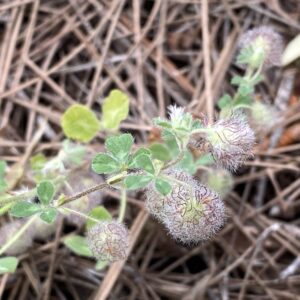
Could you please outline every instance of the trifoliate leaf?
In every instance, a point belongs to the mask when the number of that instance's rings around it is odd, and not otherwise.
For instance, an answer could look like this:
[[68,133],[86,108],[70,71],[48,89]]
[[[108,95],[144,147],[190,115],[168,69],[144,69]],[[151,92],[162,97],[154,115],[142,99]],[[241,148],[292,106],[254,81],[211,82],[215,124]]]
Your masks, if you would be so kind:
[[16,270],[17,266],[19,262],[19,261],[16,257],[8,256],[10,257],[6,257],[0,258],[0,274],[10,273],[14,273]]
[[155,181],[155,187],[158,192],[164,196],[168,195],[171,191],[172,190],[172,186],[165,180],[160,178],[157,178]]
[[114,130],[118,129],[120,122],[126,119],[128,115],[129,111],[129,100],[128,96],[121,91],[119,90],[112,90],[109,95],[104,101],[103,105],[102,106],[102,126],[106,129]]
[[28,217],[33,215],[41,211],[42,209],[40,205],[38,204],[37,204],[24,201],[16,204],[11,208],[10,213],[12,216],[19,217]]
[[91,257],[93,256],[87,244],[86,238],[83,237],[78,235],[71,235],[65,238],[64,238],[63,242],[67,248],[68,248],[73,252],[78,255],[87,257]]
[[283,53],[282,58],[281,65],[284,66],[285,66],[291,63],[300,57],[300,34],[299,34],[292,40],[291,40],[285,49]]
[[[101,206],[97,206],[99,207],[95,207],[89,214],[89,216],[100,221],[108,220],[112,220],[112,217],[109,211],[107,211],[105,207]],[[90,219],[88,219],[86,224],[86,228],[89,229],[95,225],[97,224],[97,222]]]
[[49,204],[53,198],[55,193],[55,188],[52,182],[48,181],[43,181],[39,183],[37,187],[37,194],[39,199],[41,203],[45,205],[49,205]]
[[169,149],[163,144],[157,143],[153,143],[153,144],[149,146],[149,148],[151,151],[152,156],[155,160],[156,159],[163,161],[167,161],[171,160],[171,157]]
[[87,107],[79,104],[75,104],[68,108],[63,115],[61,125],[65,135],[69,138],[79,141],[84,142],[88,142],[93,139],[96,135],[100,128],[100,124],[94,112]]
[[149,156],[144,154],[141,154],[135,158],[135,163],[137,167],[142,169],[151,174],[153,174],[155,173],[155,169]]
[[50,207],[44,210],[43,211],[40,215],[40,219],[49,224],[53,223],[56,219],[57,214],[57,210],[55,209],[56,208]]
[[130,134],[121,134],[123,135],[109,137],[106,141],[105,144],[106,149],[111,153],[113,157],[122,162],[126,161],[130,153],[130,151],[134,141],[132,135]]
[[130,175],[125,178],[124,183],[127,189],[133,190],[143,188],[147,186],[151,181],[154,178],[150,175]]
[[114,159],[114,158],[107,154],[101,153],[100,153],[96,155],[92,162],[92,170],[98,174],[107,174],[111,173],[116,172],[120,169],[120,165],[119,162]]
[[140,148],[136,151],[135,151],[133,155],[131,155],[131,156],[128,163],[129,168],[138,168],[138,165],[137,167],[135,160],[137,156],[138,158],[138,156],[143,154],[146,155],[151,156],[151,151],[149,149],[145,148]]

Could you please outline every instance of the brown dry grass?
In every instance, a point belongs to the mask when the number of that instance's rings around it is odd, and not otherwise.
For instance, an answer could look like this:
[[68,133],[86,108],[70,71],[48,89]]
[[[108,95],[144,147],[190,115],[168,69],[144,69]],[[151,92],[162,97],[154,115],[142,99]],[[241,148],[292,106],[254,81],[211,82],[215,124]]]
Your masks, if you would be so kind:
[[[171,102],[185,107],[195,114],[206,113],[211,120],[214,116],[214,103],[223,92],[232,92],[229,82],[232,75],[239,71],[234,62],[236,40],[249,27],[265,24],[274,26],[288,40],[300,30],[300,4],[298,0],[155,0],[133,1],[115,0],[1,0],[0,5],[0,135],[0,156],[11,164],[26,166],[30,154],[42,151],[54,155],[63,137],[59,129],[60,116],[69,105],[79,101],[99,111],[100,104],[111,88],[117,87],[127,93],[131,100],[130,118],[122,124],[122,130],[134,132],[138,143],[146,143],[152,116],[165,116],[167,107]],[[21,256],[22,262],[16,274],[3,276],[0,280],[0,295],[5,299],[144,299],[262,299],[300,299],[300,242],[299,215],[300,211],[299,148],[297,132],[300,115],[297,87],[299,81],[297,72],[276,69],[268,73],[265,81],[258,89],[264,97],[279,107],[286,117],[256,149],[256,156],[236,177],[236,189],[225,199],[229,213],[228,224],[212,242],[190,248],[179,245],[167,237],[163,229],[149,218],[143,209],[143,196],[130,200],[128,222],[132,223],[131,229],[134,244],[127,262],[113,264],[107,271],[94,272],[92,261],[72,255],[59,243],[66,233],[63,226],[58,226],[54,240],[37,245]],[[102,143],[104,137],[101,133],[91,146],[92,150]],[[37,131],[41,120],[47,120],[47,128],[42,132]],[[16,185],[23,174],[15,179]],[[289,102],[291,94],[294,100]]]

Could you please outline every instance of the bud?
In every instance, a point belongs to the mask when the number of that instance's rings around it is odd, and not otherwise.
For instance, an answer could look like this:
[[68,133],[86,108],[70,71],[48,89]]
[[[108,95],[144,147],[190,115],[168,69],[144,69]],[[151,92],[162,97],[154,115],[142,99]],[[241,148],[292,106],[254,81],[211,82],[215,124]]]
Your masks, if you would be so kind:
[[185,172],[173,169],[164,172],[168,177],[176,179],[173,182],[170,178],[170,184],[172,184],[172,191],[165,197],[156,192],[154,188],[150,186],[147,191],[147,197],[146,206],[149,212],[161,221],[165,225],[172,236],[179,241],[186,243],[191,243],[206,240],[212,236],[223,226],[225,219],[225,209],[223,203],[217,194],[198,182]]
[[280,65],[281,61],[281,56],[283,52],[283,41],[281,36],[271,27],[265,26],[261,26],[248,31],[241,36],[239,43],[239,47],[240,49],[251,47],[251,57],[249,57],[249,61],[252,66],[256,68],[260,65],[262,61],[264,62],[263,67],[268,68],[272,66],[276,66]]
[[173,202],[168,209],[173,212],[168,214],[163,221],[171,235],[176,239],[184,243],[190,244],[191,243],[196,243],[207,240],[216,234],[223,226],[225,222],[225,207],[218,194],[201,184],[199,183],[193,187],[193,193],[182,198],[180,197],[176,197],[176,202]]
[[253,125],[259,129],[269,129],[277,120],[278,114],[273,107],[270,106],[257,101],[252,104],[251,109],[251,120],[253,123]]
[[234,183],[233,178],[230,172],[225,169],[212,169],[207,172],[204,176],[204,180],[209,188],[216,192],[223,198],[227,195],[232,188]]
[[[17,255],[22,254],[30,247],[31,247],[33,239],[32,233],[32,229],[30,228],[24,232],[22,236],[13,243],[5,252],[6,254],[11,255]],[[1,227],[0,232],[0,245],[3,245],[18,232],[25,223],[23,220],[17,220],[6,224]]]
[[217,164],[222,167],[232,170],[236,170],[240,164],[244,162],[246,159],[252,155],[252,150],[254,145],[255,139],[254,133],[248,124],[245,118],[240,115],[235,115],[230,118],[224,119],[219,120],[209,128],[206,138],[209,143],[211,148],[211,152]]
[[103,261],[109,261],[111,262],[126,259],[128,254],[129,244],[129,236],[128,231],[124,225],[116,220],[110,221],[104,221],[97,224],[88,230],[87,235],[87,240],[89,247],[96,258]]

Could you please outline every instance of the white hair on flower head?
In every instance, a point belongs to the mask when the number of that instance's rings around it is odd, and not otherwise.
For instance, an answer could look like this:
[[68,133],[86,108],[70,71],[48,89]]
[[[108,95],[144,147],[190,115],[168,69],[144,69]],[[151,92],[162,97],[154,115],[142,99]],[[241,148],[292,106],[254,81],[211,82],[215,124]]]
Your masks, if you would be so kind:
[[173,120],[179,120],[183,117],[184,113],[184,109],[185,108],[174,105],[170,105],[169,107],[168,105],[168,110],[170,119]]

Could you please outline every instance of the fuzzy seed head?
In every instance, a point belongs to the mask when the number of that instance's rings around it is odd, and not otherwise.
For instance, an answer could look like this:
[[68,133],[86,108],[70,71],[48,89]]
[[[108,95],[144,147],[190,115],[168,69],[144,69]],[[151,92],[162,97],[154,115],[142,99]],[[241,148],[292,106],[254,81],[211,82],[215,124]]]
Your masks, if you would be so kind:
[[243,34],[240,39],[239,44],[239,48],[244,48],[252,46],[255,51],[255,55],[259,55],[263,52],[264,59],[264,63],[263,67],[268,68],[272,66],[279,66],[281,61],[281,56],[283,52],[283,41],[281,35],[276,32],[272,27],[266,26],[261,26],[248,31]]
[[177,198],[177,202],[172,203],[168,209],[173,212],[167,215],[163,221],[169,232],[173,237],[181,242],[188,244],[196,243],[210,239],[213,236],[222,228],[225,222],[225,207],[222,201],[218,195],[204,185],[199,183],[193,187],[193,191],[192,195],[185,195],[184,199]]
[[225,208],[223,203],[217,194],[205,186],[201,184],[191,176],[185,172],[174,169],[170,169],[164,173],[171,178],[173,177],[176,181],[169,181],[172,185],[172,191],[165,197],[161,195],[151,186],[147,189],[146,196],[147,194],[146,206],[149,212],[162,222],[167,228],[170,234],[176,239],[184,243],[195,243],[209,239],[211,237],[221,229],[225,221]]
[[248,124],[245,118],[239,115],[236,115],[230,118],[218,120],[215,124],[211,126],[211,129],[206,136],[207,140],[210,144],[212,154],[218,166],[228,169],[232,170],[236,170],[240,164],[244,162],[246,159],[252,155],[252,151],[255,141],[255,137],[254,133]]
[[89,247],[96,258],[100,260],[113,262],[114,261],[122,260],[126,258],[128,254],[129,244],[129,236],[127,228],[121,223],[115,220],[110,221],[104,221],[94,226],[88,230],[87,236],[87,240]]

